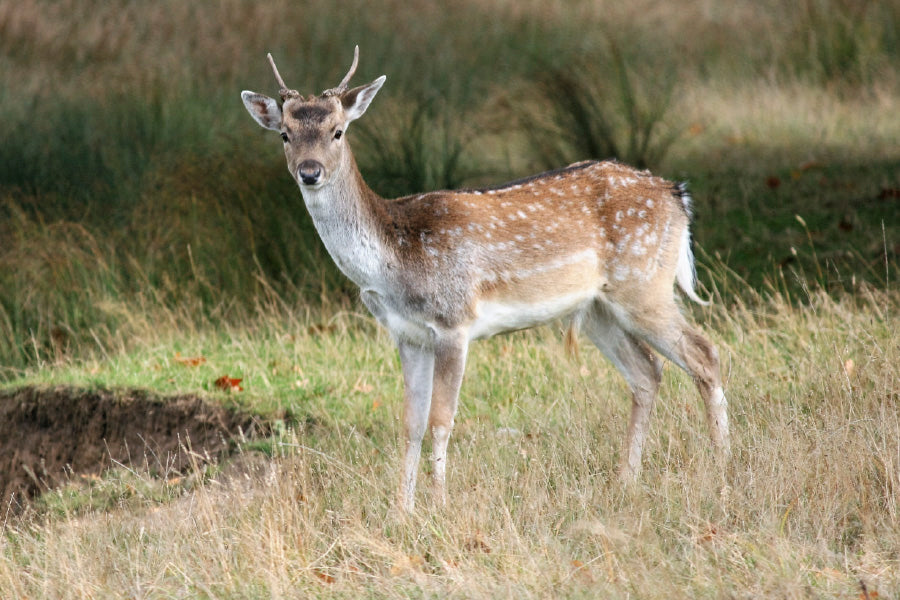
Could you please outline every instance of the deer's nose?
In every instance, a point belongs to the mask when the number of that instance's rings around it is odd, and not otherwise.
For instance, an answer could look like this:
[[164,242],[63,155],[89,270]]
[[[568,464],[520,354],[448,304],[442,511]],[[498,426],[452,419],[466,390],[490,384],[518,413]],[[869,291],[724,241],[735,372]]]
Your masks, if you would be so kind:
[[299,178],[305,185],[314,185],[320,182],[323,171],[324,170],[322,164],[314,160],[305,160],[300,165],[298,169]]

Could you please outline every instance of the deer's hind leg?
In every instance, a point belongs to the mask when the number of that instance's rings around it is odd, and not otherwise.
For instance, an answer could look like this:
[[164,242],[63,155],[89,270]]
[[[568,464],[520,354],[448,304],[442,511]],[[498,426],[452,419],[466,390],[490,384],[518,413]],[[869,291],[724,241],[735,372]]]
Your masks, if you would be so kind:
[[671,360],[691,376],[705,404],[707,421],[713,445],[722,456],[727,455],[730,449],[727,404],[722,385],[718,353],[712,343],[687,322],[672,298],[662,305],[631,312],[627,317],[631,324],[628,329],[644,340],[662,355]]
[[595,346],[609,359],[626,380],[632,392],[632,405],[624,451],[620,463],[620,476],[625,480],[635,480],[641,471],[641,459],[644,440],[649,427],[649,421],[652,408],[657,396],[661,379],[662,363],[646,343],[624,329],[602,303],[596,302],[583,316],[582,329]]

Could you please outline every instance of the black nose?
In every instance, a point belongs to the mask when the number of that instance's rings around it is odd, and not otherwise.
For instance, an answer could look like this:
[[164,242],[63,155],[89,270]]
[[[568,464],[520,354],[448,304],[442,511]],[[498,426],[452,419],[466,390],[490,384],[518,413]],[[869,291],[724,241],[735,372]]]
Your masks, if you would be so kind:
[[298,169],[299,176],[302,182],[307,185],[314,185],[320,182],[323,171],[323,166],[318,161],[312,160],[305,160],[300,165]]

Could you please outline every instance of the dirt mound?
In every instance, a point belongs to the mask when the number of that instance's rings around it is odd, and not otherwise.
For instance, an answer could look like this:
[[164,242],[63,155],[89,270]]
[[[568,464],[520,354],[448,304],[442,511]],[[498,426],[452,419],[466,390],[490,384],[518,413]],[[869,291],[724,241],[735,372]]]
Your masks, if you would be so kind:
[[228,449],[228,440],[239,432],[253,427],[253,417],[207,403],[195,396],[157,398],[142,390],[88,390],[65,387],[45,388],[28,388],[0,392],[0,500],[5,508],[13,495],[20,501],[53,487],[72,475],[99,474],[115,462],[155,472],[178,471],[190,466],[191,458],[184,448],[188,440],[193,453],[214,457]]

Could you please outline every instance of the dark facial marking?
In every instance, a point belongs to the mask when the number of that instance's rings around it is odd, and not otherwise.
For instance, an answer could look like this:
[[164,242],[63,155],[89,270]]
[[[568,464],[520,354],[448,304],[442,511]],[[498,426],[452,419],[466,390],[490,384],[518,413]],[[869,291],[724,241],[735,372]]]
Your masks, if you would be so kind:
[[292,117],[305,125],[318,125],[324,121],[331,113],[331,109],[318,105],[313,104],[309,105],[304,105],[292,110]]

